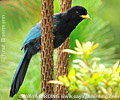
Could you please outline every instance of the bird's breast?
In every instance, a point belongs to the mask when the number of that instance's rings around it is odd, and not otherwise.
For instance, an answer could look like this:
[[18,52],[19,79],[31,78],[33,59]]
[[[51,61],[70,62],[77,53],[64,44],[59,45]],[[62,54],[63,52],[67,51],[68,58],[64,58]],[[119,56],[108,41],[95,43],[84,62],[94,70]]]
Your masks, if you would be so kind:
[[67,37],[63,35],[59,34],[59,35],[54,36],[54,48],[57,48],[65,41]]

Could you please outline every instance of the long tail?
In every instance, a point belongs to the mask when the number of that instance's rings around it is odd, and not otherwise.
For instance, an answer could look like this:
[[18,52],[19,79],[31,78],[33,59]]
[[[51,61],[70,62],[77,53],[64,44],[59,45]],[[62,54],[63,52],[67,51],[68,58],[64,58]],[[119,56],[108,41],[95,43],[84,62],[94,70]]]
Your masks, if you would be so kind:
[[16,94],[17,94],[18,91],[23,82],[25,76],[29,63],[32,56],[32,55],[28,53],[28,49],[27,48],[22,59],[17,69],[12,82],[10,93],[10,97],[12,97]]

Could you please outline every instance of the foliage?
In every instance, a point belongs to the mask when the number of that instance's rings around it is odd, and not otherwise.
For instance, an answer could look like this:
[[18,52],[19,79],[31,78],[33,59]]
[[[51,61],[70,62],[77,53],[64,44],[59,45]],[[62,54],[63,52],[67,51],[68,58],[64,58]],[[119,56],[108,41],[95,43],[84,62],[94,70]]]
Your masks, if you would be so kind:
[[53,83],[65,85],[67,88],[68,86],[69,94],[70,94],[89,95],[87,96],[94,95],[107,95],[105,96],[112,95],[119,95],[120,97],[120,65],[118,60],[113,66],[109,67],[104,65],[100,63],[100,64],[98,63],[100,59],[100,58],[95,57],[91,57],[92,54],[98,46],[98,44],[94,44],[93,42],[88,42],[80,44],[78,40],[76,40],[76,46],[74,49],[76,50],[65,49],[64,52],[72,53],[73,54],[78,56],[78,58],[73,61],[73,66],[70,71],[68,75],[68,77],[64,76],[59,76],[59,81],[50,81]]
[[[116,48],[119,47],[119,44],[115,42],[119,40],[117,38],[116,40],[114,33],[112,32],[111,31],[110,27],[108,27],[110,23],[110,22],[108,21],[112,19],[108,17],[110,19],[106,20],[103,20],[101,16],[102,15],[103,16],[104,16],[103,11],[105,11],[105,7],[103,5],[104,2],[100,1],[102,0],[86,0],[86,2],[83,0],[79,0],[80,4],[81,5],[87,8],[88,12],[88,13],[92,18],[92,20],[85,20],[78,25],[71,35],[70,42],[71,45],[70,46],[72,50],[75,46],[75,42],[74,42],[76,39],[80,41],[80,43],[88,41],[93,41],[100,44],[100,46],[97,50],[99,51],[97,52],[95,52],[94,55],[100,57],[101,59],[101,61],[100,62],[108,66],[108,65],[111,66],[114,62],[115,64],[116,58],[120,58],[120,55],[116,54]],[[73,60],[76,59],[76,55],[70,54],[71,55],[70,59],[70,63],[72,63]],[[73,4],[77,5],[78,2],[76,1],[74,2],[73,3]],[[99,16],[99,12],[102,12],[100,13],[101,15],[100,14]],[[107,56],[104,56],[105,55]],[[106,63],[107,62],[109,63]]]

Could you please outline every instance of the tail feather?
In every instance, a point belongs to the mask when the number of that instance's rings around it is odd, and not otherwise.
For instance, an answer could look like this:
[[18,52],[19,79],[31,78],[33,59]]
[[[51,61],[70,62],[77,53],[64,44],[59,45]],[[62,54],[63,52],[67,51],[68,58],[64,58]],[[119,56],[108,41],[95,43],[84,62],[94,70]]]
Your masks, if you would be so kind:
[[28,52],[28,50],[27,48],[22,59],[17,69],[12,82],[10,93],[10,97],[13,97],[18,91],[23,82],[25,76],[29,63],[32,56],[32,54],[31,56]]

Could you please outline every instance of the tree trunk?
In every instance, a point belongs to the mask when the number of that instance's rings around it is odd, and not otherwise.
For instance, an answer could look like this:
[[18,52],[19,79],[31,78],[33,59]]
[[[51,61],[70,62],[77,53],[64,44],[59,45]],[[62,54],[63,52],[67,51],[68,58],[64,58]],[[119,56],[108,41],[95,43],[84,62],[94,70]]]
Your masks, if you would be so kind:
[[[55,85],[46,83],[51,80],[53,80],[53,0],[42,0],[42,29],[41,44],[41,92],[47,94],[45,95],[50,95],[53,94],[51,95],[55,94],[53,92],[53,86]],[[44,100],[52,100],[52,98],[49,98],[49,99],[45,97]]]
[[[60,75],[61,76],[66,75],[67,77],[68,73],[69,61],[69,54],[61,51],[64,49],[69,49],[70,40],[69,36],[64,43],[57,49],[57,59],[56,74],[56,81]],[[59,95],[61,97],[58,99],[56,97],[56,100],[60,100],[60,99],[65,100],[67,100],[67,98],[62,98],[62,95],[67,95],[68,93],[68,91],[66,87],[65,86],[57,85],[56,84],[55,91],[55,95]],[[70,7],[71,9],[71,6],[72,0],[60,0],[60,12],[64,12],[68,10]]]

